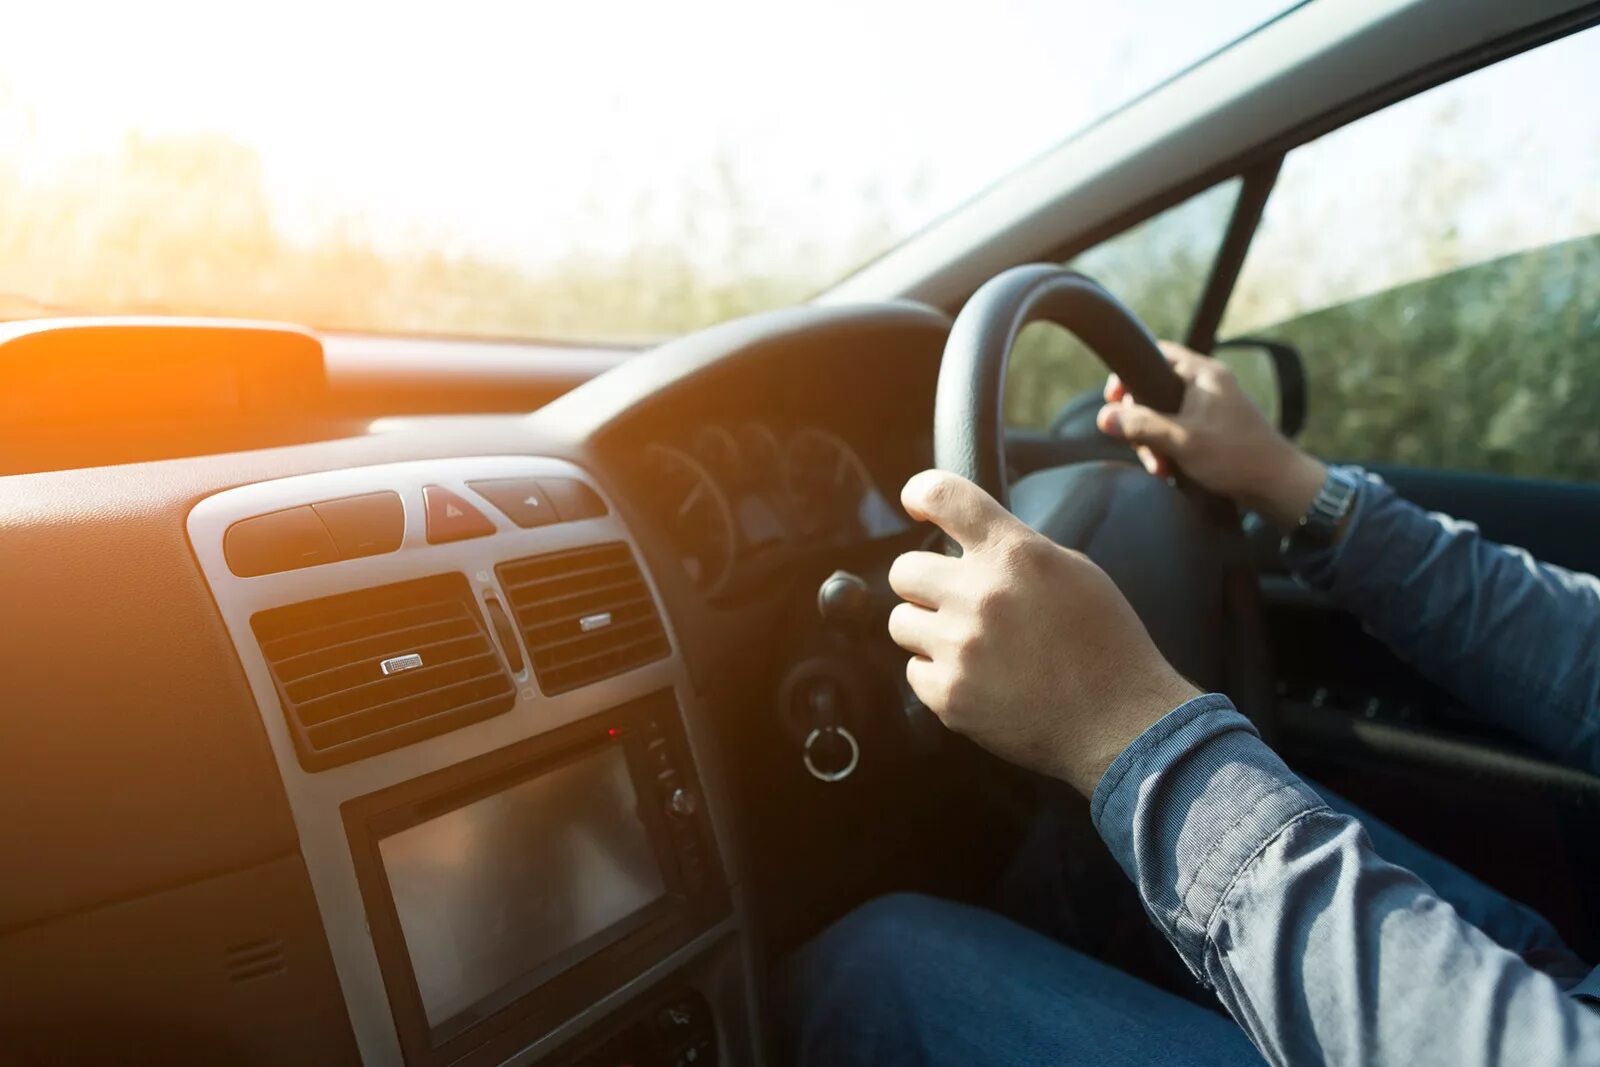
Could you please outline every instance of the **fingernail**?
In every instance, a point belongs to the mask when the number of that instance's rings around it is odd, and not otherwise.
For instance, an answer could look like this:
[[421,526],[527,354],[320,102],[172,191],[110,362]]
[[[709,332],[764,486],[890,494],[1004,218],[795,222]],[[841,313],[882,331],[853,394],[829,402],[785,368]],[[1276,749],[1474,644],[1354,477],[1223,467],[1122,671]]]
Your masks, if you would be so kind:
[[1116,406],[1109,405],[1101,409],[1099,420],[1101,431],[1107,434],[1120,434],[1120,414]]

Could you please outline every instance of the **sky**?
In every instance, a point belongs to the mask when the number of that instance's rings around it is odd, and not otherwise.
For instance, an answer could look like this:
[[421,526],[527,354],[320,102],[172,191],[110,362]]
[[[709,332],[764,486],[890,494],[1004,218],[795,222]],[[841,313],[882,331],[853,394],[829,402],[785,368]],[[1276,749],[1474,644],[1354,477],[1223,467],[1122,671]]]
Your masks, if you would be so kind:
[[1242,271],[1225,331],[1248,329],[1458,267],[1600,231],[1600,71],[1600,28],[1594,28],[1487,67],[1380,111],[1288,154]]
[[26,141],[25,173],[42,180],[77,157],[113,151],[125,133],[221,133],[259,151],[279,226],[309,236],[336,220],[354,222],[375,241],[481,253],[532,265],[582,250],[605,256],[649,235],[713,231],[726,196],[746,200],[743,223],[776,244],[788,238],[845,247],[867,226],[892,239],[920,226],[1086,124],[1278,12],[1285,0],[1182,2],[811,0],[804,4],[733,0],[452,3],[165,0],[125,3],[54,2],[16,5],[0,43],[0,136]]
[[[275,229],[309,245],[330,232],[353,232],[380,248],[481,256],[535,269],[582,257],[605,259],[654,242],[680,248],[733,278],[778,270],[803,247],[822,279],[843,274],[1090,123],[1282,11],[1291,0],[987,0],[811,0],[804,4],[759,0],[451,2],[141,0],[137,3],[55,0],[11,5],[0,41],[0,170],[45,186],[84,160],[113,155],[127,136],[223,135],[259,157]],[[1242,327],[1366,293],[1438,269],[1441,246],[1462,263],[1600,229],[1599,30],[1593,30],[1431,92],[1290,155],[1241,279]]]

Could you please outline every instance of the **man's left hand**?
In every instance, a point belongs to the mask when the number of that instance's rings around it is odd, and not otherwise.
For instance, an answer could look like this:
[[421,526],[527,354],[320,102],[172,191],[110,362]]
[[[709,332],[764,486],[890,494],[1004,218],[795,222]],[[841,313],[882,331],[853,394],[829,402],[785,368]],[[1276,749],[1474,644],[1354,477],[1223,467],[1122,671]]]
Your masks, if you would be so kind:
[[1011,762],[1063,779],[1088,796],[1111,761],[1149,725],[1200,692],[1164,660],[1133,610],[1108,576],[1085,555],[1060,547],[1030,529],[972,482],[946,472],[926,471],[913,477],[902,490],[902,503],[913,518],[934,523],[963,548],[959,559],[928,552],[909,552],[897,558],[888,577],[893,590],[905,600],[890,613],[889,633],[912,656],[906,676],[917,696],[946,724]]

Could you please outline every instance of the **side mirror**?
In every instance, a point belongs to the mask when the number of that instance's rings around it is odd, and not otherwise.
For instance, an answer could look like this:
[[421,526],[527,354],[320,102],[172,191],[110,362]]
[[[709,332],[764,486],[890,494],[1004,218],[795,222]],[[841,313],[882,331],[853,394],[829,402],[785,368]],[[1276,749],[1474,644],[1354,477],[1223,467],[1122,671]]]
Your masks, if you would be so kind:
[[1285,436],[1294,439],[1304,426],[1307,407],[1307,385],[1302,353],[1294,346],[1280,341],[1257,337],[1239,337],[1216,342],[1211,353],[1230,367],[1247,393],[1270,417],[1274,417]]

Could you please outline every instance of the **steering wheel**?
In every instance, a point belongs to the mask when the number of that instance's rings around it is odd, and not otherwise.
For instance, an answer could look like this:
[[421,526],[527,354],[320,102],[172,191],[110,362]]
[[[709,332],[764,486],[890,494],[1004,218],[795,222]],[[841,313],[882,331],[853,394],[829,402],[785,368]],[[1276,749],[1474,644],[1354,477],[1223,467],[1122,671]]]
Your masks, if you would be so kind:
[[1163,357],[1149,330],[1117,299],[1087,276],[1056,265],[1038,264],[1009,269],[983,285],[961,310],[948,337],[938,378],[934,417],[935,466],[972,480],[1036,530],[1061,545],[1084,552],[1113,578],[1171,664],[1202,688],[1227,692],[1239,708],[1268,734],[1274,697],[1257,584],[1236,510],[1230,505],[1180,478],[1170,481],[1153,477],[1137,464],[1109,461],[1082,462],[1034,472],[1009,485],[1004,457],[1003,402],[1006,363],[1018,333],[1032,321],[1050,321],[1074,333],[1121,379],[1138,402],[1164,412],[1178,411],[1185,385]]

